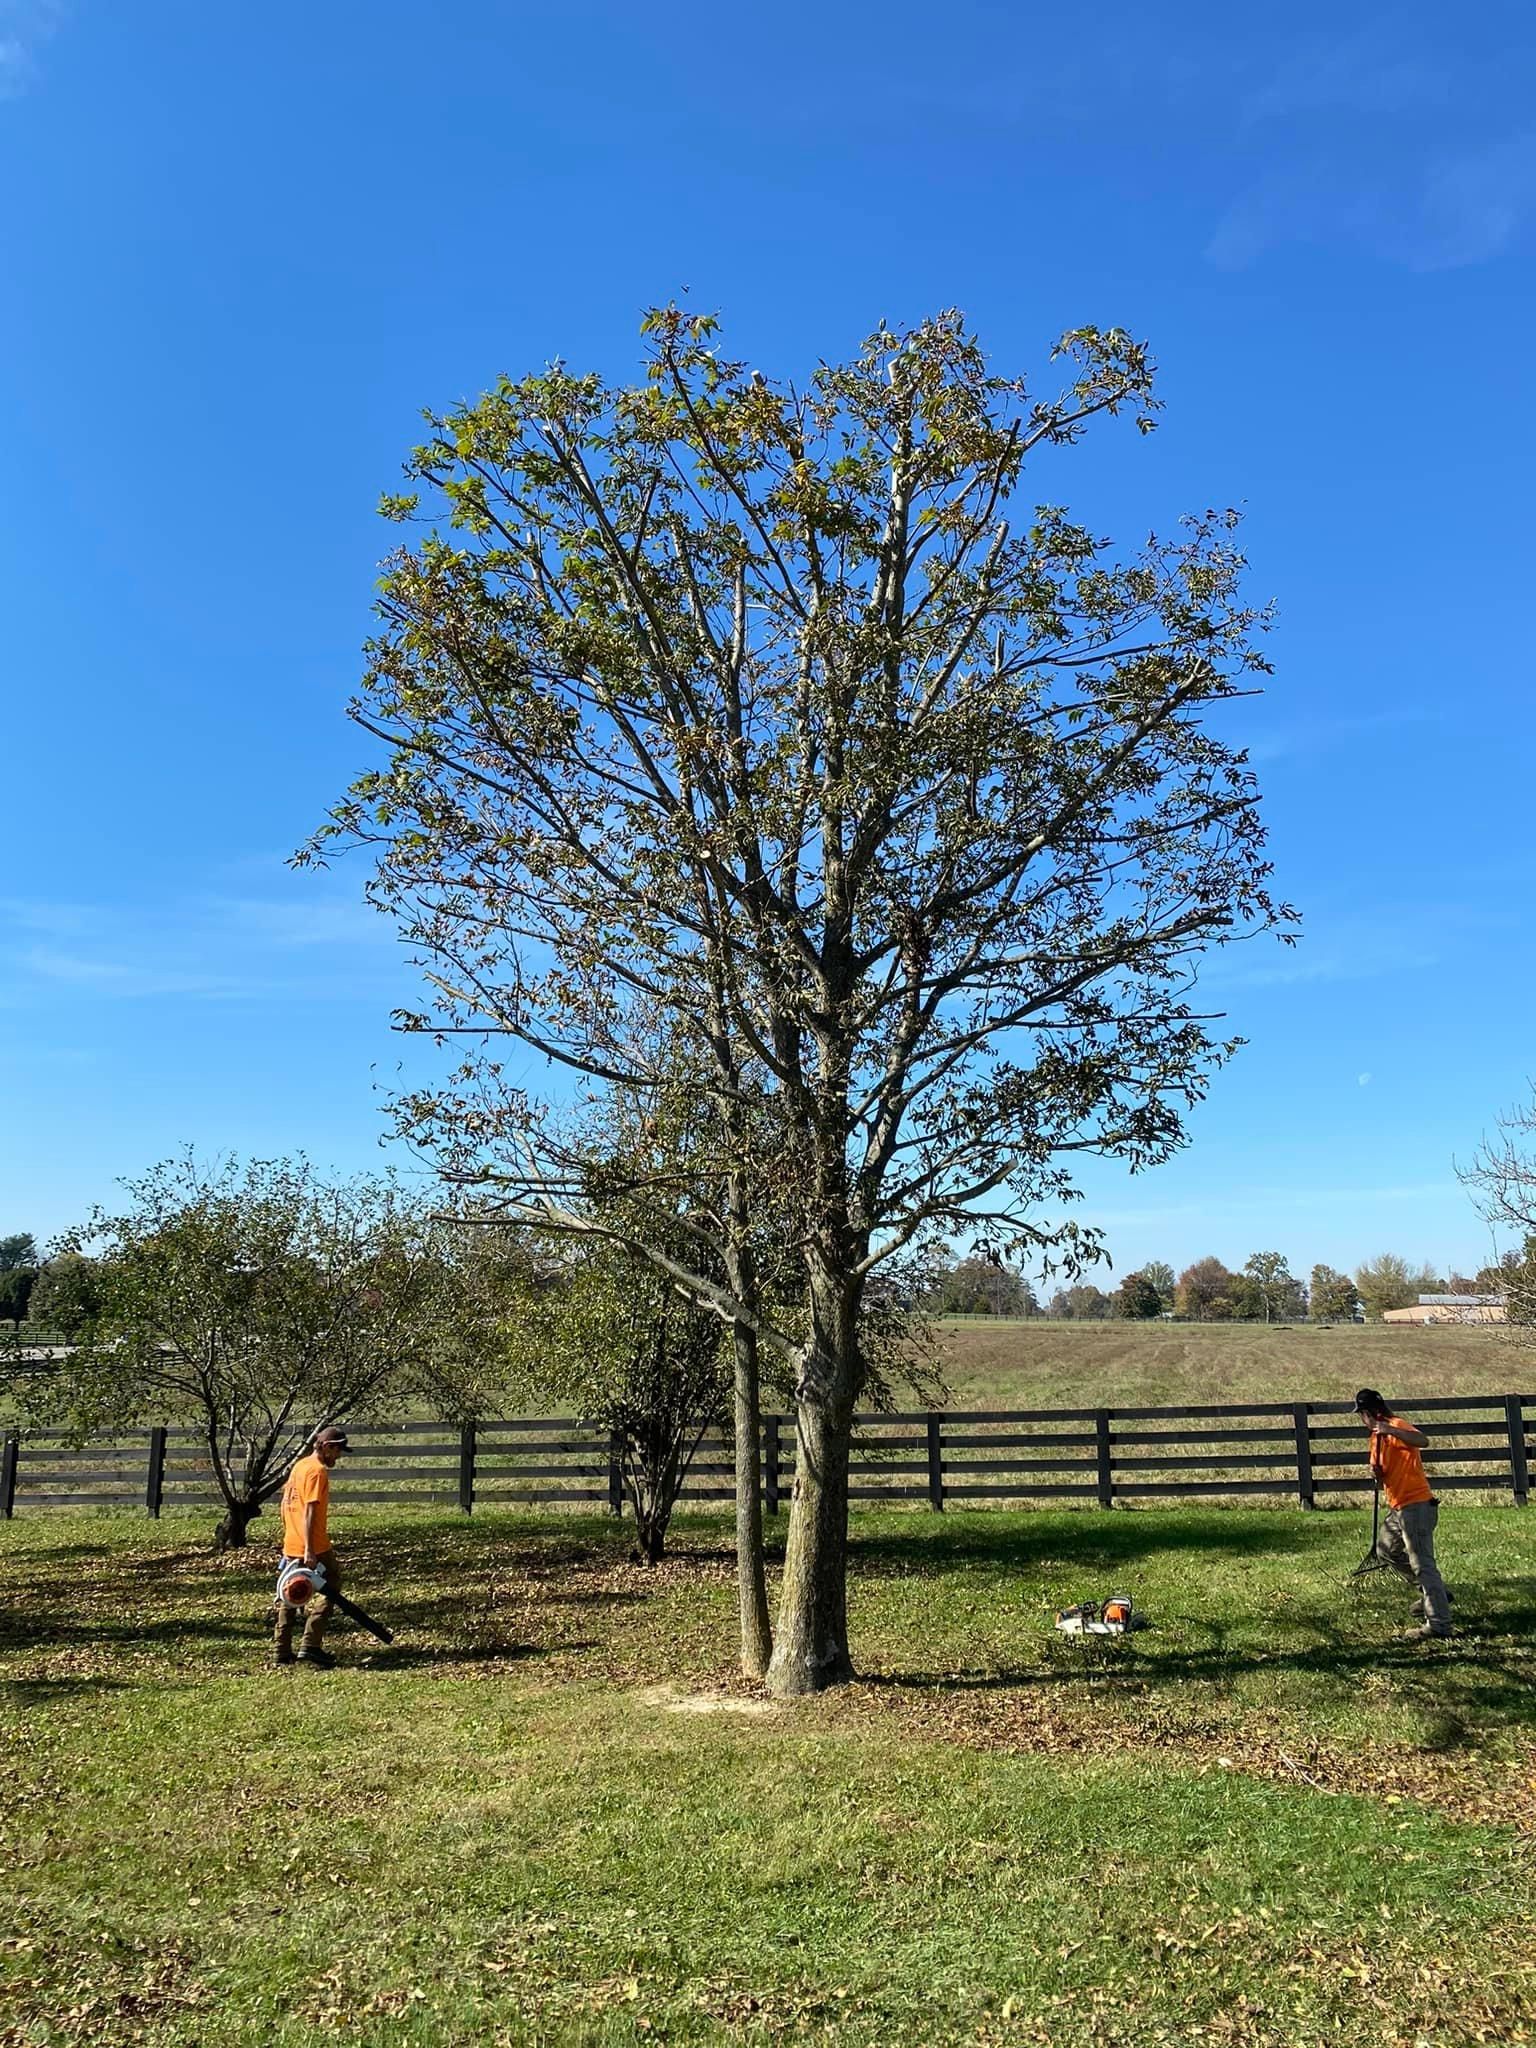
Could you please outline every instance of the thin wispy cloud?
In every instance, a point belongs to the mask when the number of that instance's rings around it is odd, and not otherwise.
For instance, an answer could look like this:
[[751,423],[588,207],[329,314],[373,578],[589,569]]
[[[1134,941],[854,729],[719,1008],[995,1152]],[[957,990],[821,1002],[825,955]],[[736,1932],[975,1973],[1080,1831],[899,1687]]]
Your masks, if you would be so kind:
[[400,970],[401,950],[392,926],[352,897],[303,896],[301,889],[292,898],[202,895],[157,905],[106,905],[32,898],[0,898],[0,940],[8,940],[9,979],[3,1006],[13,1009],[56,999],[66,992],[95,1001],[173,999],[198,1002],[344,996],[391,986]]
[[1451,93],[1454,71],[1443,55],[1392,48],[1397,24],[1386,18],[1341,36],[1312,36],[1282,56],[1273,71],[1244,94],[1241,104],[1244,115],[1253,122],[1327,112],[1381,115],[1405,112],[1445,101]]
[[65,11],[63,0],[0,0],[0,99],[16,98],[27,90],[37,76],[39,51],[61,26]]

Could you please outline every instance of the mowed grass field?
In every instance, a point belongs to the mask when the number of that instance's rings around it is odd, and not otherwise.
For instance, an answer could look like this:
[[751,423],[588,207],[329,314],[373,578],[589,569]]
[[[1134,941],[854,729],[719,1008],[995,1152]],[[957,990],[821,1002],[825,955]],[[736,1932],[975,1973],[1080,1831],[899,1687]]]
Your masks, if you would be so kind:
[[938,1325],[943,1366],[956,1405],[1003,1408],[1129,1406],[1348,1400],[1362,1383],[1378,1387],[1391,1398],[1410,1402],[1413,1396],[1515,1392],[1536,1394],[1536,1349],[1496,1329],[1171,1323],[1007,1321],[965,1318]]
[[[734,1571],[723,1520],[681,1518],[673,1558],[653,1572],[628,1562],[625,1528],[607,1519],[337,1511],[353,1591],[398,1628],[393,1649],[338,1627],[335,1672],[267,1669],[263,1625],[271,1554],[209,1555],[206,1522],[36,1516],[0,1528],[0,2043],[249,2048],[262,2044],[773,2042],[1052,2044],[1246,2043],[1268,2048],[1523,2042],[1536,2034],[1536,1725],[1532,1521],[1516,1509],[1451,1506],[1440,1535],[1462,1632],[1445,1645],[1399,1641],[1408,1594],[1379,1578],[1345,1589],[1369,1525],[1360,1511],[1160,1510],[857,1514],[851,1592],[858,1683],[819,1700],[774,1706],[734,1680]],[[1049,1626],[1056,1605],[1125,1588],[1153,1625],[1090,1656]]]

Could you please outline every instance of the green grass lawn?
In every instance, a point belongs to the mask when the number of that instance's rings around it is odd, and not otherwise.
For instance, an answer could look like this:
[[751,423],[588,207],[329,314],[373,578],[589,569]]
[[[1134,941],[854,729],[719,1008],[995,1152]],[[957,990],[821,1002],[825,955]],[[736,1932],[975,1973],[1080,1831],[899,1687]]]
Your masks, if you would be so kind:
[[[603,1519],[348,1514],[337,1531],[355,1591],[399,1629],[392,1650],[338,1628],[335,1673],[265,1668],[266,1552],[214,1560],[201,1522],[36,1518],[0,1527],[0,1869],[0,2043],[191,2044],[731,2041],[1307,2044],[1513,2042],[1535,2036],[1536,1695],[1530,1521],[1516,1510],[1450,1504],[1440,1534],[1462,1633],[1446,1646],[1399,1642],[1408,1596],[1378,1578],[1353,1594],[1341,1582],[1366,1542],[1364,1514],[1222,1510],[858,1515],[852,1609],[859,1684],[817,1701],[770,1707],[733,1679],[733,1575],[723,1522],[681,1520],[673,1559],[653,1573],[628,1563],[623,1529]],[[1055,1605],[1126,1587],[1154,1625],[1092,1661],[1049,1628]]]

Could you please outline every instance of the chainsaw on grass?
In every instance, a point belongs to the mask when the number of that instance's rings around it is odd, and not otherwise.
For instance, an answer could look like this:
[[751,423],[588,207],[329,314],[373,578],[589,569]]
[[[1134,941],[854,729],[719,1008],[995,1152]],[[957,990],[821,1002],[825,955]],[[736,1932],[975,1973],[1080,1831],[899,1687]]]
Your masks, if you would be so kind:
[[1071,1635],[1122,1635],[1131,1632],[1139,1623],[1131,1597],[1126,1594],[1117,1594],[1102,1602],[1087,1602],[1057,1612],[1054,1625],[1059,1632]]

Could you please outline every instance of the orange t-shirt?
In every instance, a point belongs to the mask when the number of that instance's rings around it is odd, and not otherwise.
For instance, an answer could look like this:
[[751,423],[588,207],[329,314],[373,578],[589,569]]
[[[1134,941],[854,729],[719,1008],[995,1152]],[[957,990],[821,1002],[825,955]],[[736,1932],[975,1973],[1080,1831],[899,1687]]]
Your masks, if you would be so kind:
[[281,1500],[284,1555],[302,1558],[306,1550],[305,1509],[314,1503],[312,1546],[317,1555],[328,1548],[327,1515],[330,1478],[329,1472],[318,1456],[312,1454],[295,1463],[285,1485]]
[[[1423,1465],[1419,1449],[1404,1444],[1394,1438],[1373,1434],[1370,1447],[1370,1462],[1390,1506],[1394,1509],[1429,1501],[1433,1496]],[[1392,1415],[1384,1419],[1393,1427],[1411,1427],[1400,1416]]]

